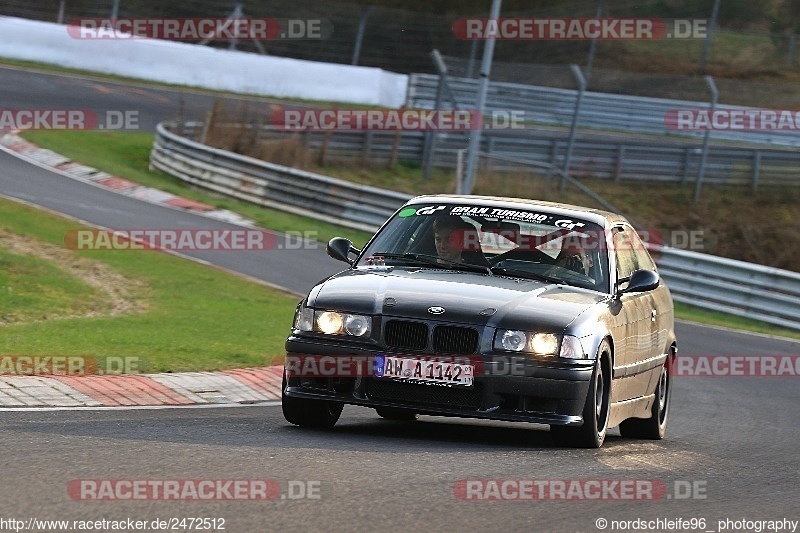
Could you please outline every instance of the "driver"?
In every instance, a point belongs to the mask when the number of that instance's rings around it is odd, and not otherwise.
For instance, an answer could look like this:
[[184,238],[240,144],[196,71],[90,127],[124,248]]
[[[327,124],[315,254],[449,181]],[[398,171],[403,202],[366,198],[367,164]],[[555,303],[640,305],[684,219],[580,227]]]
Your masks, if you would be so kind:
[[444,262],[475,262],[481,264],[486,262],[481,251],[478,234],[475,227],[458,216],[440,216],[435,219],[433,226],[435,247],[438,257]]

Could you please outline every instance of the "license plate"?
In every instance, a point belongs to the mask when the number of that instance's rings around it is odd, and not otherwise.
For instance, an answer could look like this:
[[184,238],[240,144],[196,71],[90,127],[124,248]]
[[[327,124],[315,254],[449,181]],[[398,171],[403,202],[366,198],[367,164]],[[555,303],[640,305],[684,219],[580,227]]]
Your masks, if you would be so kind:
[[474,380],[474,365],[441,361],[399,357],[393,356],[379,356],[375,362],[375,376],[379,378],[387,378],[406,382],[454,387],[472,387]]

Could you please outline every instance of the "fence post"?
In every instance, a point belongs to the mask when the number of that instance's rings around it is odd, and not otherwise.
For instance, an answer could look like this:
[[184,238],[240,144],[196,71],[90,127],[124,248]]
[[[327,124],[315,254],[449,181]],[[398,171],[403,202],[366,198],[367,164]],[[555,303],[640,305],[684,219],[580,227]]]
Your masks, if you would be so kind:
[[563,192],[566,186],[566,177],[569,173],[570,166],[573,147],[577,130],[577,125],[581,106],[586,86],[586,81],[581,70],[578,66],[573,64],[571,69],[579,85],[569,136],[566,152],[563,165],[560,186],[560,191]]
[[[495,45],[495,38],[489,38],[484,44],[483,55],[480,74],[479,85],[475,107],[479,116],[483,116],[487,94],[489,87],[489,79],[494,51]],[[471,131],[465,176],[462,184],[463,190],[459,192],[465,194],[470,194],[475,182],[475,168],[478,161],[478,153],[480,150],[481,128]],[[495,21],[499,18],[501,6],[501,0],[493,0],[489,19]]]
[[[438,112],[441,110],[444,91],[448,70],[446,65],[441,55],[436,48],[430,54],[439,75],[439,79],[435,99],[434,110]],[[423,172],[423,176],[425,180],[429,180],[432,170],[436,141],[436,131],[426,131],[424,135],[424,142],[422,158]]]
[[357,32],[353,54],[351,61],[351,65],[358,65],[363,38],[367,21],[369,17],[374,9],[374,6],[369,6],[363,13],[360,19]]
[[752,190],[755,192],[758,188],[758,184],[760,176],[760,169],[761,165],[762,153],[760,150],[755,150],[754,153],[753,174],[752,183]]
[[[701,189],[704,176],[707,157],[710,134],[711,129],[707,128],[704,135],[703,146],[694,195],[694,202],[697,203],[700,198]],[[712,76],[705,76],[705,80],[712,94],[710,109],[710,114],[713,115],[717,102],[718,92]]]
[[720,0],[715,0],[712,10],[711,18],[707,26],[707,34],[704,42],[701,59],[700,72],[705,75],[706,69],[709,51],[713,33],[714,27],[716,25],[720,2]]

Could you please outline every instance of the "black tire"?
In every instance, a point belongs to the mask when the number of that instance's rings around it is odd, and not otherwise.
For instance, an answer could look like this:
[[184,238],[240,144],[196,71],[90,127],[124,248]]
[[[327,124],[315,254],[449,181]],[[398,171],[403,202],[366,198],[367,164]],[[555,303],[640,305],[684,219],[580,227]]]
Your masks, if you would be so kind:
[[669,364],[667,363],[662,368],[660,378],[655,390],[655,401],[651,410],[651,418],[643,419],[634,418],[626,420],[620,423],[620,432],[623,437],[630,438],[656,440],[660,440],[664,438],[669,413],[671,393],[671,376],[669,372]]
[[343,409],[343,403],[339,402],[323,400],[313,400],[301,398],[294,398],[286,396],[285,391],[287,384],[285,376],[282,385],[282,409],[285,419],[292,424],[303,427],[328,429],[333,427],[338,420]]
[[378,415],[384,419],[396,421],[414,421],[418,419],[419,415],[413,411],[391,408],[375,408]]
[[559,447],[600,448],[605,440],[609,416],[611,381],[611,351],[608,342],[604,340],[598,349],[595,367],[582,413],[584,421],[583,425],[576,427],[551,425],[550,430],[552,439]]

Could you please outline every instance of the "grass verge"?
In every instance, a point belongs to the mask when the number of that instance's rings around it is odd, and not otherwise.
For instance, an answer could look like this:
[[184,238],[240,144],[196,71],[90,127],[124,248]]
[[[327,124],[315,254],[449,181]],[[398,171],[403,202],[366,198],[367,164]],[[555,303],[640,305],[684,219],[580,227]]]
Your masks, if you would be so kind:
[[[102,311],[110,305],[98,291],[90,291],[82,281],[67,273],[59,262],[18,257],[4,246],[0,250],[0,258],[9,261],[13,268],[4,270],[0,290],[13,293],[19,302],[11,307],[18,321],[2,327],[0,353],[11,355],[68,355],[137,357],[141,372],[171,372],[209,370],[266,365],[285,351],[283,346],[298,298],[215,269],[160,252],[148,251],[64,252],[82,261],[87,271],[102,265],[141,290],[132,291],[131,298],[138,299],[138,310],[115,316],[102,316]],[[63,248],[63,239],[66,232],[77,227],[75,222],[14,202],[0,199],[0,229],[8,235],[24,235],[31,246]],[[87,305],[99,308],[101,316],[50,318],[46,315],[82,313]]]

